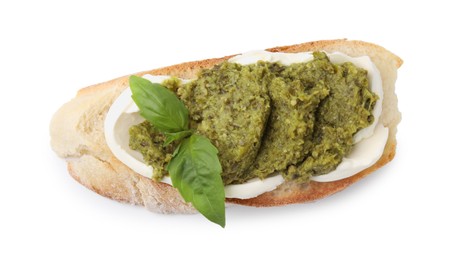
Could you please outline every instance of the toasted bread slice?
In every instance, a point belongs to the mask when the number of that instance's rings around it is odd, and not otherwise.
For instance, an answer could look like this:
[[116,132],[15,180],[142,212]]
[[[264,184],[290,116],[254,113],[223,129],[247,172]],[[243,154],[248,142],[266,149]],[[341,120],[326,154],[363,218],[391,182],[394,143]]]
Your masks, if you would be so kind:
[[[106,82],[88,87],[80,90],[75,98],[61,107],[54,116],[50,124],[51,146],[56,153],[68,161],[68,169],[73,178],[88,188],[102,195],[118,201],[141,205],[154,212],[167,213],[189,213],[196,212],[190,204],[184,202],[177,190],[167,184],[153,181],[134,172],[125,165],[116,159],[109,149],[104,138],[103,128],[105,116],[110,106],[116,98],[128,85],[129,75]],[[402,65],[402,60],[382,47],[369,43],[358,41],[341,40],[318,41],[268,49],[273,52],[299,52],[312,51],[341,52],[353,57],[362,56],[369,56],[380,71],[384,89],[383,111],[379,120],[385,126],[389,128],[389,137],[382,157],[371,167],[349,178],[331,182],[312,182],[305,184],[299,184],[291,182],[285,182],[274,190],[250,199],[227,199],[228,203],[262,207],[308,202],[323,198],[342,190],[391,161],[395,155],[396,143],[396,129],[401,117],[397,107],[397,98],[394,91],[397,69]],[[194,78],[200,69],[209,68],[233,56],[190,62],[139,73],[135,74],[141,76],[145,74],[160,75],[171,75],[182,78]]]

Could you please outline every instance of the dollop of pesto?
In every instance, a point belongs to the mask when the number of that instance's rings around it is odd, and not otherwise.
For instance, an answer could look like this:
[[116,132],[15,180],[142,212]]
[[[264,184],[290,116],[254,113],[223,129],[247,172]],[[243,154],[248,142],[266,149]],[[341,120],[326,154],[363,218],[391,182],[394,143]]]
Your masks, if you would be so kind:
[[[222,176],[224,184],[241,183],[255,177],[265,178],[272,174],[278,173],[288,180],[306,182],[313,176],[327,173],[335,169],[345,155],[352,150],[354,134],[371,124],[374,120],[372,111],[378,98],[370,89],[366,70],[357,67],[350,63],[345,63],[340,65],[332,64],[324,52],[315,52],[313,61],[285,66],[279,63],[261,62],[247,66],[226,62],[220,64],[211,69],[202,70],[196,79],[185,84],[174,78],[161,83],[166,87],[175,92],[188,108],[190,116],[190,128],[210,139],[219,151],[219,158],[223,169]],[[153,128],[151,123],[145,122],[130,128],[130,147],[141,152],[146,162],[154,167],[154,179],[161,179],[166,173],[165,167],[172,156],[171,151],[179,144],[164,145],[165,137]]]
[[166,138],[162,133],[153,127],[148,121],[145,121],[140,124],[132,126],[129,130],[130,137],[129,144],[130,148],[134,150],[140,151],[142,155],[145,162],[153,167],[153,177],[155,180],[159,180],[163,178],[163,177],[169,173],[165,170],[166,166],[172,158],[172,154],[176,147],[174,143],[169,144],[168,146],[164,146]]

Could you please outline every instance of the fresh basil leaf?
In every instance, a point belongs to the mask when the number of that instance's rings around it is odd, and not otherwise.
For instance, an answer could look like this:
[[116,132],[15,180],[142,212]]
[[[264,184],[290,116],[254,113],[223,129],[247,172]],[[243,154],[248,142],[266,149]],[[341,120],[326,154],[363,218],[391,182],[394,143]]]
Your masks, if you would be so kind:
[[164,145],[165,146],[166,146],[173,142],[173,141],[177,141],[189,136],[193,133],[191,130],[185,130],[187,131],[183,131],[174,133],[164,133],[165,137],[166,135],[166,139]]
[[141,116],[150,122],[154,127],[163,132],[172,133],[188,130],[188,110],[180,99],[171,91],[159,84],[153,83],[146,79],[134,75],[129,78],[129,82],[132,93],[132,98],[138,107],[139,107]]
[[193,134],[188,138],[184,139],[177,149],[167,167],[174,187],[178,189],[180,193],[186,202],[191,202],[194,207],[209,220],[223,227],[225,226],[225,197],[224,186],[221,177],[221,165],[217,156],[218,150],[211,144],[210,140],[203,136],[195,134]]

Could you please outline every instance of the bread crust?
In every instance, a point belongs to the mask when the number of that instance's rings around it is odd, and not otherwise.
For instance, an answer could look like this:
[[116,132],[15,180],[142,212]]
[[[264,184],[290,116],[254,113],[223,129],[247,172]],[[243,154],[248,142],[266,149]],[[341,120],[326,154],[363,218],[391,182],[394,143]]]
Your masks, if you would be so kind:
[[[78,90],[76,97],[61,107],[54,116],[50,124],[51,146],[56,153],[68,161],[68,170],[72,177],[86,187],[104,196],[115,200],[144,206],[151,211],[163,213],[191,213],[196,212],[191,205],[184,202],[177,190],[167,184],[153,181],[134,172],[115,158],[107,146],[104,136],[103,128],[105,116],[111,104],[122,91],[128,87],[129,75]],[[345,39],[318,41],[266,49],[273,52],[298,52],[311,51],[342,52],[353,57],[368,55],[380,71],[384,89],[383,112],[379,120],[385,126],[389,128],[389,137],[382,156],[374,165],[351,177],[333,182],[311,182],[304,184],[285,182],[274,190],[250,199],[225,199],[229,203],[260,207],[266,207],[314,201],[328,196],[342,190],[373,172],[392,160],[395,154],[396,146],[396,130],[401,117],[397,104],[397,100],[394,90],[397,69],[402,65],[402,60],[396,55],[377,45],[360,41],[349,41]],[[177,77],[190,79],[196,76],[198,71],[204,68],[209,68],[234,56],[230,55],[225,57],[189,62],[134,74],[140,76],[145,74],[160,75],[172,75]]]

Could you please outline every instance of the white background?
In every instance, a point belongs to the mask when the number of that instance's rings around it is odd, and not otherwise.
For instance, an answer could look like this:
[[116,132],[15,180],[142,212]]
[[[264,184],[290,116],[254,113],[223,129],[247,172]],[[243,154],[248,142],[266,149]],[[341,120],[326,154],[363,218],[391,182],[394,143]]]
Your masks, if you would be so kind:
[[[197,1],[162,1],[158,3],[133,1],[0,1],[0,111],[1,115],[0,172],[0,259],[109,259],[194,258],[207,259],[222,258],[359,259],[413,259],[454,259],[455,225],[454,201],[455,195],[455,148],[453,120],[455,84],[453,27],[455,23],[452,7],[439,1],[396,1],[393,5],[384,1],[279,1],[256,3],[230,1],[205,3]],[[207,221],[199,215],[162,215],[151,213],[141,208],[111,201],[88,190],[72,179],[67,172],[65,163],[50,150],[48,126],[52,115],[62,104],[72,98],[79,88],[127,74],[182,62],[307,41],[334,38],[356,39],[378,43],[404,59],[396,86],[403,118],[399,126],[397,155],[392,163],[346,190],[327,199],[315,203],[277,208],[255,208],[235,207],[227,209],[227,227],[223,229]]]

